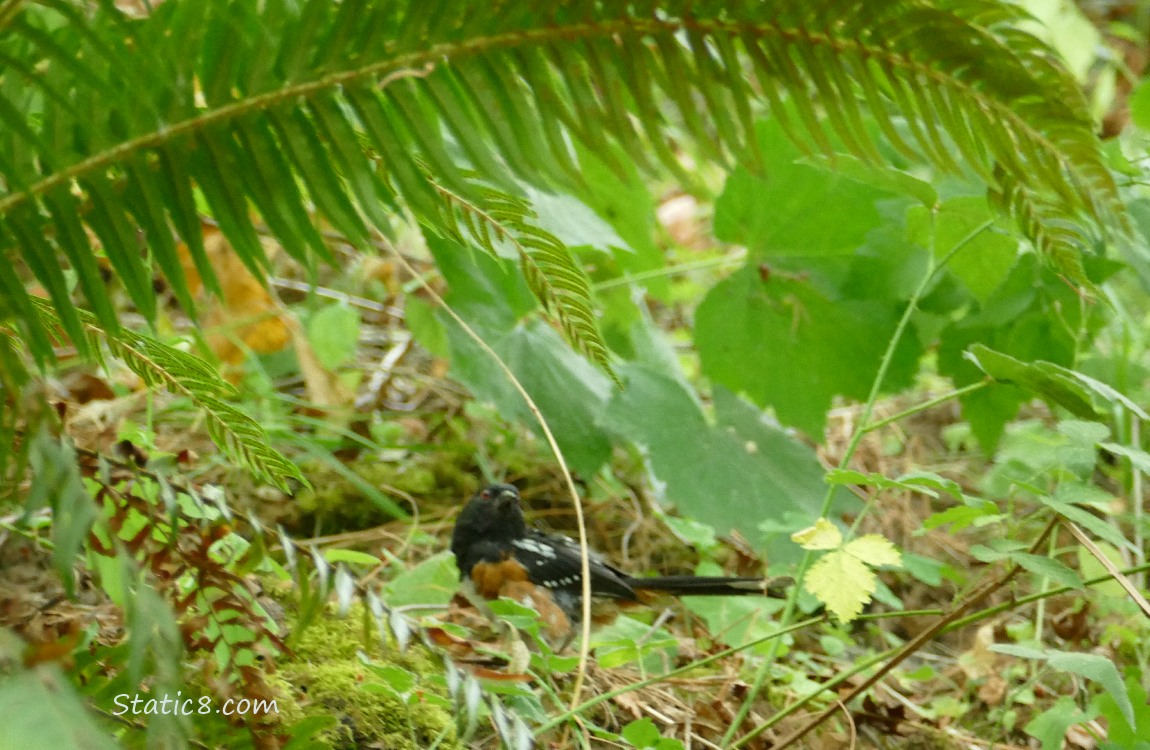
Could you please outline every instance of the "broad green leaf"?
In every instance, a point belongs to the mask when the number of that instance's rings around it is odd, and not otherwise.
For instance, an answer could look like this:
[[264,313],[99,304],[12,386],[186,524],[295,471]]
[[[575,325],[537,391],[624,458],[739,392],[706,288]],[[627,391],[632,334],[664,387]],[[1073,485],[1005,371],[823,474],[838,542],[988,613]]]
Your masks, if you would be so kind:
[[[570,349],[552,327],[537,319],[519,320],[538,305],[515,268],[481,253],[471,254],[456,244],[429,236],[429,245],[449,285],[446,302],[469,323],[512,371],[538,405],[569,463],[577,472],[592,475],[610,455],[611,445],[608,435],[597,425],[612,388],[608,377]],[[443,311],[436,311],[437,317],[446,330],[452,359],[452,373],[479,398],[495,404],[502,415],[540,433],[537,420],[496,362]]]
[[[744,393],[760,406],[773,408],[781,421],[798,427],[817,439],[822,435],[826,415],[836,394],[861,400],[867,397],[888,341],[895,331],[899,308],[894,304],[869,300],[835,299],[806,279],[765,277],[758,266],[747,266],[713,287],[697,310],[695,334],[704,374],[732,391]],[[907,382],[917,363],[917,344],[910,335],[902,337],[887,375],[886,387],[896,389]]]
[[[842,174],[796,163],[802,153],[788,141],[777,121],[760,122],[758,133],[761,149],[766,157],[765,178],[758,177],[741,168],[736,169],[728,178],[722,193],[716,201],[714,227],[716,236],[723,241],[745,245],[759,257],[849,255],[864,243],[867,233],[881,223],[876,201],[890,194],[857,182]],[[826,212],[833,205],[834,220],[828,222]]]
[[1092,702],[1092,707],[1097,708],[1109,723],[1107,735],[1115,750],[1150,750],[1150,702],[1145,689],[1134,674],[1130,674],[1124,679],[1136,720],[1134,727],[1128,724],[1118,702],[1110,692],[1099,694]]
[[923,530],[929,530],[949,524],[953,533],[973,525],[977,526],[1002,518],[999,507],[992,501],[974,498],[966,498],[963,505],[957,505],[940,512],[932,514],[922,521]]
[[[665,485],[664,500],[678,507],[682,513],[709,525],[722,534],[735,527],[750,540],[761,540],[760,525],[769,518],[795,531],[801,520],[816,514],[823,492],[821,470],[812,452],[765,418],[761,412],[721,388],[713,394],[719,425],[710,425],[694,393],[673,376],[638,365],[627,365],[619,370],[626,387],[612,395],[604,421],[613,432],[645,449],[653,479]],[[772,560],[779,562],[794,558],[794,548],[779,541],[779,547]]]
[[546,192],[528,187],[527,197],[535,211],[539,226],[552,234],[569,248],[587,246],[609,253],[614,249],[631,251],[630,247],[615,231],[589,207],[578,199],[571,196]]
[[[933,247],[937,261],[950,256],[945,268],[957,277],[980,303],[985,303],[1006,277],[1016,260],[1019,252],[1019,241],[993,226],[972,236],[983,225],[994,218],[984,197],[960,197],[945,201],[940,207],[928,206],[914,206],[907,213],[907,235],[923,247]],[[964,240],[963,246],[951,255],[953,249]],[[929,237],[933,230],[933,246]]]
[[[1089,306],[1084,306],[1075,292],[1032,254],[1022,254],[1002,283],[985,302],[960,319],[955,320],[942,330],[938,350],[939,372],[952,378],[959,387],[986,380],[986,374],[965,355],[974,345],[980,345],[1023,362],[1040,360],[1064,367],[1071,366],[1081,345],[1074,331],[1094,331],[1104,319]],[[1031,395],[1017,385],[995,383],[962,397],[963,412],[981,446],[989,453],[996,447],[1006,426]]]
[[[34,670],[19,671],[0,681],[0,723],[4,728],[4,741],[7,746],[15,748],[53,748],[57,750],[114,750],[121,746],[101,729],[92,717],[69,680],[55,667],[41,667]],[[119,711],[115,705],[101,706],[104,711]]]
[[[683,603],[691,613],[703,619],[709,632],[722,642],[731,645],[738,645],[763,638],[778,631],[777,616],[784,605],[780,600],[761,597],[715,597],[689,596],[683,598]],[[714,562],[704,561],[696,567],[695,574],[703,576],[724,575],[724,571]],[[770,648],[765,644],[760,648]]]
[[1081,577],[1076,572],[1060,561],[1049,557],[1019,552],[1013,552],[1006,555],[1009,559],[1031,573],[1048,578],[1063,586],[1084,590]]
[[712,550],[718,545],[715,529],[707,524],[700,523],[690,518],[685,518],[664,514],[661,519],[675,535],[680,540],[697,550],[706,551]]
[[[579,197],[608,223],[633,252],[612,253],[608,263],[618,264],[619,269],[609,275],[613,276],[621,271],[631,275],[662,269],[666,263],[662,249],[655,243],[656,217],[656,205],[646,185],[633,165],[626,165],[622,176],[605,165],[603,160],[585,148],[578,148],[580,168],[586,183]],[[650,294],[659,299],[666,299],[670,289],[667,277],[646,278],[641,284]],[[612,270],[610,264],[605,270]]]
[[907,172],[886,164],[875,165],[850,155],[836,154],[833,160],[822,155],[805,156],[799,159],[795,163],[814,166],[830,173],[836,173],[884,192],[909,196],[926,207],[934,207],[938,200],[938,194],[930,183],[914,176]]
[[[514,373],[538,406],[572,469],[589,477],[610,457],[611,445],[609,436],[596,424],[608,401],[612,387],[607,377],[568,347],[562,338],[546,323],[536,320],[518,326],[503,334],[487,334],[487,342]],[[511,385],[487,352],[483,351],[452,322],[441,316],[448,333],[452,354],[452,373],[479,398],[494,403],[504,419],[518,421],[540,435],[539,423],[517,390]]]
[[652,748],[661,737],[661,733],[650,718],[645,717],[631,722],[622,728],[619,735],[634,748]]
[[436,317],[435,309],[433,305],[421,297],[414,295],[407,295],[404,304],[404,320],[416,341],[433,356],[445,359],[449,358],[450,354],[449,346],[445,327]]

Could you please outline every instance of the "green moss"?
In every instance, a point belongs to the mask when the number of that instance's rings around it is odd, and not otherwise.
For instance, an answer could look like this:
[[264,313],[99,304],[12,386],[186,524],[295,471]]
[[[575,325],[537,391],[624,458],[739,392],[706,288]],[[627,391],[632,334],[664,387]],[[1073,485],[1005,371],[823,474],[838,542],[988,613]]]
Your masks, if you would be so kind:
[[[342,531],[369,527],[389,520],[393,517],[383,508],[372,502],[364,493],[361,485],[325,462],[313,461],[300,466],[313,487],[301,491],[294,501],[300,524],[307,527],[322,524],[323,528]],[[477,487],[477,480],[462,467],[440,459],[434,462],[431,456],[420,456],[400,464],[365,460],[342,467],[343,471],[351,470],[363,484],[379,488],[386,494],[388,486],[410,496],[456,498],[469,496]]]
[[[373,623],[365,635],[362,606],[355,606],[348,617],[323,616],[310,626],[294,650],[293,658],[280,664],[279,674],[305,697],[301,702],[303,714],[309,716],[333,716],[337,723],[316,738],[336,748],[355,748],[368,745],[406,750],[416,750],[429,747],[442,737],[439,747],[447,750],[461,747],[455,735],[454,716],[444,707],[448,702],[440,681],[429,679],[442,673],[441,662],[418,645],[401,653],[389,646],[381,645]],[[379,685],[383,682],[358,656],[359,652],[367,653],[375,664],[399,667],[415,675],[414,700],[408,705]]]

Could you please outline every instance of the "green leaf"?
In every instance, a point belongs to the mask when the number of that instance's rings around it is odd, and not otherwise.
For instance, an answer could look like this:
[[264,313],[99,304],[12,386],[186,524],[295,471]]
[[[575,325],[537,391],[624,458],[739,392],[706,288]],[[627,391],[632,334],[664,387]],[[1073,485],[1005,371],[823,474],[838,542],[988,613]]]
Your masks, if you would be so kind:
[[88,494],[79,472],[75,451],[69,445],[53,440],[42,430],[35,438],[29,460],[32,472],[25,508],[26,517],[30,517],[37,509],[50,505],[53,512],[52,534],[53,540],[52,561],[68,595],[75,595],[75,568],[77,556],[88,540],[89,532],[97,515],[96,504]]
[[[842,174],[794,162],[802,153],[787,140],[776,120],[759,124],[758,135],[761,150],[767,157],[765,179],[739,167],[729,177],[715,205],[714,232],[720,240],[746,246],[761,259],[779,256],[826,256],[851,254],[863,243],[867,234],[881,223],[876,201],[890,195],[853,180]],[[825,213],[829,206],[834,206],[834,221],[828,221]]]
[[[446,302],[477,331],[507,365],[536,402],[573,469],[590,476],[610,457],[610,438],[597,424],[611,392],[609,378],[567,347],[555,330],[538,319],[519,323],[518,317],[535,308],[535,301],[520,276],[503,263],[481,254],[469,259],[465,251],[453,243],[431,238],[428,242],[449,285]],[[436,313],[447,332],[452,358],[452,374],[480,399],[494,403],[505,419],[518,421],[539,433],[537,420],[491,356],[483,350],[442,311]]]
[[546,192],[528,187],[526,195],[532,206],[539,226],[554,236],[569,248],[587,246],[609,253],[615,248],[631,252],[631,248],[616,232],[588,206],[573,196]]
[[346,304],[326,305],[309,318],[307,326],[308,339],[321,365],[331,370],[353,363],[358,350],[360,323],[358,312]]
[[323,553],[324,557],[330,564],[334,566],[338,563],[344,563],[352,565],[360,565],[373,568],[381,565],[381,561],[379,557],[371,554],[349,549],[326,549]]
[[[1039,359],[1063,366],[1071,365],[1080,344],[1073,332],[1097,325],[1093,317],[1083,318],[1081,301],[1075,293],[1053,274],[1039,266],[1034,254],[1021,255],[1007,278],[991,296],[970,315],[949,324],[941,333],[938,351],[939,372],[953,379],[956,386],[960,387],[986,380],[986,375],[965,353],[977,344],[1025,362]],[[1032,397],[1021,388],[1013,385],[996,383],[965,395],[962,399],[963,413],[983,449],[989,453],[996,447],[1006,426],[1014,417],[1019,407]]]
[[400,573],[390,580],[385,588],[385,599],[393,608],[414,604],[429,605],[446,604],[453,597],[459,586],[459,572],[454,563],[454,556],[449,552],[441,552]]
[[[804,430],[814,439],[822,436],[827,413],[836,395],[862,400],[868,396],[881,359],[898,321],[898,307],[892,304],[869,300],[834,299],[805,279],[771,278],[765,281],[758,266],[747,266],[713,288],[696,311],[695,334],[704,374],[731,390],[744,393],[762,407],[773,407],[780,420]],[[917,345],[911,336],[903,336],[887,375],[886,388],[895,389],[908,382],[917,361]]]
[[1064,586],[1084,590],[1082,579],[1076,572],[1058,560],[1048,557],[1019,552],[1013,552],[1006,555],[1009,559],[1028,571],[1037,575],[1048,578]]
[[1071,696],[1061,696],[1053,705],[1033,718],[1024,728],[1026,732],[1040,741],[1043,750],[1060,750],[1064,747],[1068,729],[1072,726],[1087,723],[1093,716],[1082,711]]
[[918,178],[907,172],[887,164],[874,164],[850,155],[835,154],[833,159],[822,155],[805,156],[795,161],[798,164],[814,166],[826,172],[838,174],[883,192],[905,195],[913,198],[927,208],[935,207],[939,200],[937,192],[930,183]]
[[826,481],[830,484],[845,485],[850,484],[873,487],[880,490],[901,489],[919,492],[932,497],[938,497],[941,491],[960,499],[964,497],[958,483],[930,472],[910,472],[892,480],[879,473],[871,472],[866,474],[852,470],[834,469],[828,473]]
[[[761,539],[760,524],[769,518],[794,531],[804,519],[816,514],[824,493],[821,470],[813,453],[763,416],[761,412],[721,388],[714,393],[718,424],[710,425],[695,395],[676,379],[662,371],[657,372],[642,365],[628,365],[619,370],[626,387],[614,394],[603,418],[610,430],[644,448],[654,480],[665,484],[664,502],[678,507],[681,513],[714,527],[721,535],[734,528],[753,541]],[[794,548],[779,538],[772,560],[780,563],[795,557]]]
[[1113,454],[1127,458],[1136,470],[1145,474],[1150,474],[1150,453],[1126,446],[1111,442],[1099,443],[1099,447],[1108,451]]
[[[1136,552],[1136,547],[1122,533],[1116,524],[1096,515],[1097,509],[1091,501],[1097,492],[1096,488],[1064,481],[1053,496],[1039,495],[1038,500],[1061,515],[1086,529],[1096,536],[1117,547],[1127,549],[1131,552]],[[1092,508],[1089,510],[1079,505],[1085,505]]]
[[661,733],[650,718],[644,718],[628,723],[620,732],[621,737],[635,748],[646,748],[653,747],[661,737]]
[[963,505],[958,505],[928,516],[922,523],[923,530],[928,530],[951,524],[951,532],[957,532],[972,525],[979,526],[992,522],[1003,517],[998,506],[992,501],[975,498],[966,498]]
[[1144,419],[1148,418],[1145,411],[1132,401],[1100,381],[1053,363],[1041,361],[1027,363],[979,344],[968,349],[966,357],[986,373],[997,380],[1014,384],[1035,392],[1048,400],[1065,408],[1076,416],[1094,420],[1103,419],[1098,407],[1119,405]]
[[[993,226],[972,236],[980,228],[994,218],[984,197],[961,197],[945,201],[941,206],[914,206],[907,212],[907,235],[915,242],[924,247],[933,247],[936,259],[940,261],[949,257],[945,269],[957,277],[980,303],[985,303],[1006,277],[1013,266],[1019,253],[1019,241]],[[965,243],[952,255],[952,251],[961,242]]]
[[1135,716],[1129,693],[1115,665],[1111,659],[1100,655],[1061,651],[1050,649],[1036,649],[1008,644],[995,644],[990,647],[992,651],[1022,658],[1044,660],[1051,668],[1075,675],[1099,684],[1115,702],[1128,726],[1135,727]]
[[1128,725],[1118,700],[1109,692],[1098,695],[1092,702],[1093,706],[1109,721],[1107,736],[1115,750],[1150,750],[1150,741],[1142,738],[1150,738],[1150,702],[1147,698],[1147,691],[1139,682],[1138,678],[1131,674],[1126,677],[1125,683],[1134,712],[1136,721],[1134,726]]
[[870,601],[877,586],[877,577],[863,561],[844,550],[834,550],[819,558],[809,569],[804,579],[804,588],[817,597],[840,622],[850,622],[860,614],[866,603]]
[[[20,671],[0,681],[0,721],[4,728],[5,741],[12,747],[33,748],[54,748],[58,750],[114,750],[121,745],[101,730],[68,680],[57,668],[43,667],[29,671]],[[118,710],[108,705],[104,710]]]

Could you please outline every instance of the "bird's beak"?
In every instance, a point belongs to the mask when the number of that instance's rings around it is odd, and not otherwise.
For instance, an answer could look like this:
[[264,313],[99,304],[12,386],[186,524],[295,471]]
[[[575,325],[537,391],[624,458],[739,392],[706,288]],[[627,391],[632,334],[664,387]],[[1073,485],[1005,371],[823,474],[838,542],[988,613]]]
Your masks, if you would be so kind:
[[516,492],[509,490],[504,490],[499,495],[497,499],[497,505],[501,508],[508,507],[517,503],[519,499],[518,495]]

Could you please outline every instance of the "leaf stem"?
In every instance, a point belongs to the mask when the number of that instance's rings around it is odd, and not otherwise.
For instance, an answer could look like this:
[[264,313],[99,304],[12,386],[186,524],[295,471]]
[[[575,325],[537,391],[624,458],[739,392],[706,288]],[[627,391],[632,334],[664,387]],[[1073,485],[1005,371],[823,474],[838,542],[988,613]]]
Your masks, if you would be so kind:
[[671,276],[692,271],[723,267],[740,263],[745,260],[745,253],[740,253],[735,255],[731,255],[680,264],[641,272],[599,282],[592,284],[592,289],[597,292],[608,289],[657,278]]
[[938,396],[886,418],[876,421],[861,428],[861,432],[868,433],[920,412],[928,410],[938,405],[963,396],[981,389],[993,382],[989,379],[974,383]]

